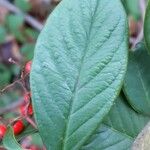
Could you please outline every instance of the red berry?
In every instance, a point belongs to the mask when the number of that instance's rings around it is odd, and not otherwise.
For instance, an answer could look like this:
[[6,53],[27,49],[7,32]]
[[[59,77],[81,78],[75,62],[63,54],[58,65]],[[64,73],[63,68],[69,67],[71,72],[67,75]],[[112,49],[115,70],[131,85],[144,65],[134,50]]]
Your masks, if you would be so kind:
[[26,109],[29,109],[27,111],[27,115],[32,115],[33,113],[33,109],[31,103],[27,108],[26,105],[24,105],[20,106],[20,112],[22,116],[26,116]]
[[3,138],[4,134],[5,135],[7,128],[5,125],[0,125],[0,138]]
[[13,126],[13,130],[15,135],[16,135],[20,134],[23,130],[24,128],[24,124],[22,120],[18,120]]
[[32,61],[30,61],[26,63],[25,68],[25,73],[28,74],[30,73],[31,69]]
[[20,109],[20,112],[22,116],[23,116],[27,115],[24,113],[26,112],[25,105],[21,105],[19,109]]
[[33,114],[33,109],[31,103],[28,108],[28,114],[31,115]]
[[31,145],[29,150],[39,150],[39,148],[37,146],[33,145]]
[[24,95],[24,101],[27,102],[29,101],[31,96],[30,92],[25,94]]

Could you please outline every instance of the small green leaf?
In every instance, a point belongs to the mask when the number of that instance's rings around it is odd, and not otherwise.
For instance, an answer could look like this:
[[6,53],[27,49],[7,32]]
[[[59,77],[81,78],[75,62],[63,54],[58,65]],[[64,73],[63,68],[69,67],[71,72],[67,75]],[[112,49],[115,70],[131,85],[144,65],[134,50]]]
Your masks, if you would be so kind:
[[131,105],[135,110],[145,114],[150,115],[150,76],[149,78],[150,72],[150,56],[149,56],[145,47],[144,44],[140,44],[136,50],[134,52],[130,52],[129,55],[129,63],[125,79],[124,84],[124,89],[123,87],[124,92],[127,97],[128,100]]
[[150,0],[148,0],[148,4],[146,10],[144,24],[144,34],[146,45],[148,49],[149,54],[150,52]]
[[23,150],[20,146],[16,140],[14,136],[13,131],[11,127],[8,127],[6,134],[4,137],[3,142],[4,147],[8,150]]
[[127,21],[125,12],[120,0],[113,0],[110,4],[110,0],[63,0],[55,10],[53,11],[39,37],[36,46],[31,75],[31,88],[36,121],[42,138],[48,150],[79,150],[91,136],[96,129],[101,123],[103,119],[108,113],[116,98],[120,90],[126,70],[128,47],[128,40]]
[[26,60],[31,60],[33,57],[35,44],[33,43],[25,43],[21,48],[20,50],[23,55],[24,56]]
[[36,41],[38,37],[39,34],[40,33],[35,30],[30,28],[26,28],[24,31],[24,35],[25,34],[27,39],[32,41]]
[[12,15],[8,15],[6,19],[6,24],[9,30],[16,38],[18,40],[21,42],[25,42],[26,39],[25,38],[23,34],[22,33],[22,29],[24,21],[24,17],[22,15],[18,15],[10,14]]
[[6,29],[2,26],[0,24],[0,44],[4,42],[5,42],[6,34]]
[[22,11],[26,12],[30,10],[31,8],[31,6],[28,0],[15,0],[14,2],[16,6],[22,10]]
[[126,100],[121,94],[120,96],[117,100],[115,105],[113,107],[109,114],[103,123],[97,130],[93,136],[91,138],[86,144],[83,148],[83,150],[131,150],[132,144],[134,141],[134,140],[139,133],[147,123],[148,122],[150,118],[137,113],[131,108],[129,106],[126,102]]

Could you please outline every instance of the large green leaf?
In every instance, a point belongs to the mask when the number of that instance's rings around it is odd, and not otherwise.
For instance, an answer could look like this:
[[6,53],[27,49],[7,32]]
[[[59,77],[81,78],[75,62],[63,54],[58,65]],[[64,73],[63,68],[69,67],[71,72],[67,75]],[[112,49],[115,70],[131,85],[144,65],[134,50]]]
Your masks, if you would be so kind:
[[45,26],[38,39],[35,51],[31,75],[31,88],[36,121],[42,138],[48,150],[52,149],[55,150],[77,150],[81,148],[83,144],[87,141],[100,124],[104,117],[109,111],[120,90],[126,69],[127,59],[128,43],[127,34],[128,36],[126,16],[120,0],[113,0],[110,4],[110,0],[63,0],[49,18]]
[[126,100],[122,97],[124,96],[120,96],[117,100],[116,104],[113,107],[108,116],[103,123],[97,130],[93,136],[86,144],[83,148],[85,150],[130,150],[132,146],[132,144],[134,140],[138,134],[147,123],[150,118],[137,113],[131,108],[129,106],[126,102]]
[[4,147],[8,150],[23,150],[20,146],[16,140],[14,136],[13,131],[11,127],[9,127],[7,131],[5,137],[4,135],[3,143]]
[[146,44],[148,48],[149,53],[150,51],[150,0],[148,0],[148,4],[146,10],[144,24],[144,35]]
[[134,109],[145,114],[150,115],[150,76],[149,78],[150,72],[150,57],[147,52],[146,47],[145,49],[144,44],[140,44],[136,50],[135,52],[130,52],[129,55],[129,63],[126,76],[125,78],[124,87],[124,92],[128,99],[130,104],[131,104]]

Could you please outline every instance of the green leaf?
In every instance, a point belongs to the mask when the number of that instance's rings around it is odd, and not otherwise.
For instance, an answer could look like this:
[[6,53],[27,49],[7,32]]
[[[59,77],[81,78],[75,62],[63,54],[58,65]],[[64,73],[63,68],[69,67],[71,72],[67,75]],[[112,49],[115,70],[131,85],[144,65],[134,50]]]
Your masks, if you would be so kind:
[[0,24],[0,44],[4,42],[5,42],[6,34],[6,29],[2,26]]
[[25,57],[25,59],[30,60],[33,58],[34,49],[35,45],[34,43],[25,43],[21,48],[20,50],[21,52]]
[[26,39],[27,37],[29,41],[36,41],[38,37],[39,34],[40,33],[35,30],[30,28],[26,28],[24,31],[25,36],[26,34]]
[[133,16],[134,19],[136,20],[140,19],[141,15],[140,10],[139,12],[140,9],[139,0],[122,0],[122,2],[126,10],[127,14]]
[[150,0],[148,0],[148,4],[146,10],[144,24],[144,36],[147,48],[148,48],[148,52],[150,52]]
[[25,42],[26,39],[25,38],[22,32],[24,31],[22,29],[24,21],[24,17],[21,15],[17,15],[11,14],[7,16],[6,20],[6,24],[9,30],[16,38],[18,40],[21,42]]
[[14,136],[13,131],[11,127],[8,127],[6,134],[4,137],[3,142],[4,147],[8,150],[23,150],[20,146],[16,140]]
[[49,18],[45,26],[38,39],[35,51],[31,75],[31,88],[36,120],[41,136],[48,150],[52,149],[55,150],[77,150],[81,148],[83,144],[87,141],[102,121],[112,106],[119,92],[122,85],[123,79],[126,69],[127,62],[128,40],[127,21],[125,13],[120,0],[113,0],[110,4],[110,0],[63,0]]
[[117,100],[115,105],[113,107],[108,116],[103,123],[97,130],[95,133],[82,149],[87,150],[130,150],[133,142],[136,137],[145,125],[146,125],[150,118],[137,113],[131,108],[129,106],[126,102],[126,100],[121,94],[120,96]]
[[11,74],[8,68],[4,65],[0,63],[0,89],[1,89],[9,83],[11,76]]
[[33,145],[36,145],[42,149],[43,145],[42,139],[41,138],[39,134],[40,133],[35,133],[37,134],[33,134],[31,138],[32,138],[32,141],[31,141]]
[[124,83],[124,92],[127,97],[128,100],[132,107],[137,111],[145,114],[150,115],[150,76],[149,78],[150,70],[150,57],[147,52],[146,47],[145,49],[144,44],[140,44],[142,45],[139,45],[135,52],[130,52],[129,55],[129,63],[128,67],[127,72]]
[[22,10],[22,11],[26,12],[30,10],[31,9],[31,5],[30,5],[29,1],[25,0],[15,0],[14,2],[16,6]]

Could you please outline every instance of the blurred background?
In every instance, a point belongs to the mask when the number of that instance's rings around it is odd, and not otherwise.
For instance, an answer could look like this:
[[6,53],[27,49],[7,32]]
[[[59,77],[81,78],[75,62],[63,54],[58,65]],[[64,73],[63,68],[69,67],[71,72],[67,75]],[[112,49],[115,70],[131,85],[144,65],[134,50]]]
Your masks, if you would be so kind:
[[[0,91],[1,89],[0,96],[0,123],[9,123],[13,120],[17,118],[19,110],[17,109],[23,98],[25,92],[30,91],[29,84],[29,76],[24,77],[24,68],[27,62],[31,61],[33,57],[35,44],[39,34],[48,16],[59,3],[59,0],[0,0]],[[129,47],[132,47],[137,41],[137,37],[140,38],[140,34],[142,29],[143,23],[143,15],[145,10],[146,4],[138,0],[122,0],[125,9],[128,16],[129,22],[129,27],[130,43]],[[32,127],[24,132],[21,137],[17,137],[24,148],[33,149],[31,150],[45,149],[42,143],[40,136],[35,131],[35,134],[28,134],[34,132]],[[26,137],[25,135],[30,135]]]

